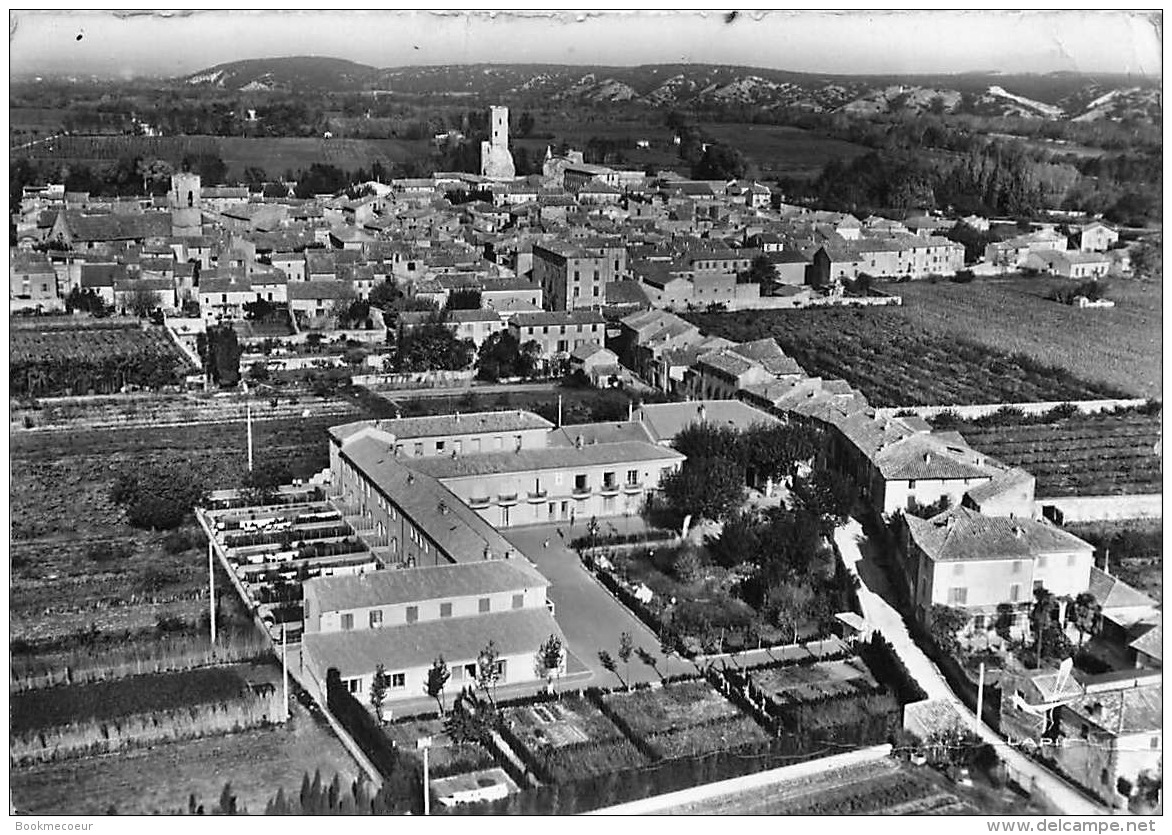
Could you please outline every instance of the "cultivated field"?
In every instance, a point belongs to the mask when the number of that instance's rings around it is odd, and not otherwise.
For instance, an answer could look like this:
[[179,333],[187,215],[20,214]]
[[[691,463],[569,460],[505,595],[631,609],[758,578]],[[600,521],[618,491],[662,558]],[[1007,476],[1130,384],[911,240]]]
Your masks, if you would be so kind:
[[673,815],[852,815],[977,814],[978,810],[961,800],[927,771],[902,765],[891,758],[843,768],[752,790],[679,806],[666,811]]
[[280,788],[295,800],[304,776],[319,770],[326,784],[338,773],[342,787],[348,787],[358,776],[358,767],[322,719],[317,721],[304,707],[294,701],[291,724],[195,740],[161,743],[149,749],[129,751],[106,757],[81,759],[17,769],[11,771],[12,807],[22,813],[101,814],[113,810],[121,814],[186,813],[191,795],[210,814],[217,804],[226,783],[230,783],[239,810],[259,813]]
[[697,755],[767,742],[770,738],[757,723],[720,694],[705,679],[664,686],[658,690],[642,690],[625,693],[616,692],[604,697],[604,702],[622,722],[658,756],[665,759]]
[[756,163],[762,174],[769,177],[816,178],[830,160],[841,160],[848,163],[855,158],[870,152],[865,147],[791,126],[756,124],[704,124],[702,130],[717,140],[734,146]]
[[1020,467],[1035,475],[1037,495],[1048,497],[1121,495],[1162,492],[1161,457],[1157,449],[1161,436],[1161,416],[1132,413],[1121,414],[1077,415],[1047,423],[982,426],[969,423],[949,424],[957,429],[973,447],[1011,465]]
[[862,661],[858,657],[844,660],[824,662],[814,665],[796,665],[787,667],[752,670],[752,683],[779,706],[847,695],[876,688],[878,683]]
[[904,306],[892,309],[892,315],[934,332],[944,332],[999,352],[1022,353],[1039,362],[1055,365],[1078,377],[1124,391],[1133,397],[1158,397],[1161,393],[1162,295],[1159,283],[1111,278],[1106,296],[1116,302],[1114,309],[1079,309],[1044,298],[1058,282],[1053,279],[1016,277],[977,280],[967,284],[910,282],[883,288],[903,296]]
[[603,773],[645,766],[649,761],[598,708],[587,699],[573,696],[564,696],[557,701],[507,709],[505,713],[512,746],[543,782],[564,783]]
[[25,324],[13,328],[10,337],[10,388],[13,395],[51,396],[57,395],[113,392],[128,384],[155,387],[180,383],[183,374],[194,370],[187,358],[159,327],[143,329],[136,324],[101,323],[86,327]]
[[690,313],[685,317],[707,333],[742,342],[770,336],[812,376],[844,379],[864,394],[873,406],[955,405],[1092,399],[1121,396],[1124,392],[1101,383],[1085,382],[1067,370],[1049,367],[1025,355],[1006,353],[952,333],[945,325],[920,325],[908,319],[899,306],[868,309],[814,309],[783,311],[749,311],[734,313]]

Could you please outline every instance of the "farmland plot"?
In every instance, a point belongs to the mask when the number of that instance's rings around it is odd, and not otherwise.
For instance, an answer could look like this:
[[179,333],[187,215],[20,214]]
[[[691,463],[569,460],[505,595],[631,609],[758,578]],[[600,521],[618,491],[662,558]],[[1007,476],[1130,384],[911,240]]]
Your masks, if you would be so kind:
[[814,665],[797,665],[779,668],[751,670],[752,682],[778,704],[797,703],[852,694],[861,690],[870,691],[878,687],[878,683],[862,661],[856,657],[847,660],[824,662]]
[[505,714],[509,729],[509,737],[513,746],[543,782],[563,783],[581,779],[588,776],[644,766],[649,762],[607,717],[592,703],[581,697],[564,696],[555,701],[508,709]]
[[1037,495],[1046,497],[1124,495],[1161,492],[1161,459],[1158,450],[1161,433],[1160,415],[1124,414],[1078,415],[1043,424],[1033,423],[987,426],[964,422],[955,426],[973,447],[1008,464],[1025,469],[1037,478]]
[[338,773],[343,787],[349,786],[360,774],[356,763],[326,725],[295,701],[289,724],[194,740],[162,743],[147,749],[131,750],[112,756],[71,760],[16,769],[11,772],[11,802],[15,810],[31,814],[103,814],[112,809],[121,814],[140,814],[186,812],[191,794],[210,813],[228,782],[238,799],[238,809],[258,814],[279,789],[295,798],[304,775],[320,771],[326,784]]
[[756,722],[727,700],[705,680],[663,686],[659,689],[608,694],[603,701],[630,729],[634,736],[642,739],[657,756],[667,759],[683,756],[691,756],[766,742],[770,738]]
[[429,753],[429,769],[433,779],[460,774],[466,774],[494,767],[495,763],[490,753],[478,744],[452,742],[445,734],[443,720],[437,719],[416,719],[384,725],[384,733],[400,753],[410,759],[422,762],[422,757],[417,747],[417,740],[426,737],[433,739]]
[[1070,371],[1045,365],[1023,354],[1010,354],[953,334],[939,326],[928,327],[910,321],[896,308],[820,309],[726,313],[691,313],[684,316],[704,332],[742,342],[771,336],[811,376],[842,379],[863,393],[873,406],[957,405],[1094,399],[1126,396],[1126,392],[1108,384],[1083,381]]

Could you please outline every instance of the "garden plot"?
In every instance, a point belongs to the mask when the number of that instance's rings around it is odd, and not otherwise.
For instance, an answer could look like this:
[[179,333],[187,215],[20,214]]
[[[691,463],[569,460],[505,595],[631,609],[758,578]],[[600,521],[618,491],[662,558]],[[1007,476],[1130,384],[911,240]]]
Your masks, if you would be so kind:
[[505,714],[510,744],[543,782],[562,783],[593,775],[646,765],[648,761],[610,720],[593,704],[584,698],[563,696],[560,700],[508,709]]
[[780,668],[750,670],[752,683],[778,705],[798,704],[860,692],[871,692],[880,686],[861,660],[857,658],[821,663],[814,665],[797,665]]
[[489,752],[479,744],[459,743],[453,742],[444,732],[444,720],[438,719],[416,719],[384,725],[384,733],[393,746],[406,757],[422,762],[422,753],[417,747],[417,740],[430,736],[432,743],[429,752],[429,771],[434,778],[468,774],[494,767],[495,761]]
[[771,738],[756,722],[727,700],[706,681],[698,680],[659,688],[611,694],[603,698],[606,704],[620,721],[626,724],[633,736],[641,740],[660,758],[668,759],[681,756],[691,756],[766,742]]

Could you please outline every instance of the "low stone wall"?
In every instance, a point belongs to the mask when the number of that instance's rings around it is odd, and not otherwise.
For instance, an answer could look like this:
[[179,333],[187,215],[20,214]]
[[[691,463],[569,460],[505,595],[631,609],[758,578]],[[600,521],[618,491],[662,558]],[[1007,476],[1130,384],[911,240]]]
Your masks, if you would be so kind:
[[363,386],[375,391],[382,389],[394,389],[470,387],[475,373],[472,369],[464,371],[432,371],[411,373],[355,375],[352,379],[353,384]]
[[907,407],[884,407],[875,409],[876,415],[889,417],[901,413],[905,414],[911,412],[926,420],[943,412],[952,412],[964,419],[974,419],[988,416],[1006,408],[1016,409],[1028,415],[1037,415],[1044,414],[1060,406],[1072,406],[1084,414],[1091,414],[1123,408],[1134,408],[1144,405],[1147,401],[1143,399],[1106,399],[1083,401],[1056,401],[962,405],[931,405]]
[[1046,507],[1056,508],[1061,514],[1063,523],[1123,520],[1130,519],[1162,519],[1162,494],[1134,494],[1136,495],[1039,498],[1035,501],[1045,514]]

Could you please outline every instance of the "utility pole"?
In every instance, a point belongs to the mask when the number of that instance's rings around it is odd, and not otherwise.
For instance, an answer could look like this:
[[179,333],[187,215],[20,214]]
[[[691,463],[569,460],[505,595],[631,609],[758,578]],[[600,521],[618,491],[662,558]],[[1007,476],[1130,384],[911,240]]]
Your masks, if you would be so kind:
[[210,639],[214,649],[216,641],[216,622],[215,599],[214,572],[214,542],[209,538],[208,547],[208,563],[209,597],[210,635]]
[[983,720],[982,716],[985,670],[985,665],[982,661],[979,666],[979,677],[976,714],[976,722],[974,730],[978,731]]
[[287,632],[286,628],[287,624],[283,620],[282,625],[282,661],[284,712],[284,721],[288,722],[290,718],[289,695],[288,667],[287,660]]
[[558,408],[557,411],[557,428],[561,428],[562,424],[562,397],[559,393],[557,403]]
[[423,800],[424,816],[430,815],[429,763],[428,756],[429,750],[432,744],[432,737],[428,736],[417,739],[417,748],[423,752]]
[[247,440],[247,457],[248,471],[251,473],[253,469],[253,436],[251,418],[251,405],[249,402],[246,406]]

